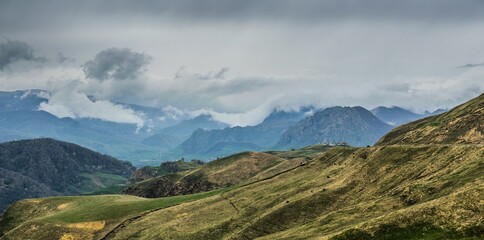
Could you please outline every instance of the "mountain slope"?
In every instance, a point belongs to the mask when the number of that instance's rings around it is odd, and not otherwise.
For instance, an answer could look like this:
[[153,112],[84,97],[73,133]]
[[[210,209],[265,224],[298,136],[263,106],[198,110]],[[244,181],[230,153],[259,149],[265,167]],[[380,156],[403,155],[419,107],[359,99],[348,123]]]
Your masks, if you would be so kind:
[[117,160],[111,157],[100,154],[70,143],[62,142],[51,139],[36,139],[28,140],[16,141],[0,144],[0,169],[3,173],[0,177],[0,206],[2,210],[9,204],[14,202],[23,198],[42,197],[54,195],[77,194],[94,191],[108,186],[104,184],[113,183],[124,183],[134,169],[131,164]]
[[[484,197],[484,149],[481,136],[468,143],[462,143],[459,137],[447,138],[445,144],[435,141],[430,133],[428,143],[423,139],[414,146],[405,141],[364,148],[342,147],[326,147],[323,153],[308,156],[308,161],[289,169],[274,171],[247,183],[200,194],[154,199],[142,199],[118,195],[68,198],[59,197],[21,201],[11,206],[0,221],[0,235],[5,239],[86,238],[105,239],[337,239],[481,239],[484,235],[484,209],[481,204]],[[475,99],[450,111],[449,117],[434,123],[434,127],[444,129],[459,123],[459,133],[471,131],[475,126],[474,121],[465,121],[484,109]],[[290,156],[294,151],[266,153],[281,156]],[[425,124],[411,131],[423,131]],[[452,122],[451,115],[456,117]]]
[[266,153],[244,152],[227,157],[215,160],[199,167],[192,171],[181,172],[163,175],[159,177],[155,177],[135,184],[122,191],[123,193],[145,197],[161,197],[183,195],[213,190],[222,187],[228,187],[233,185],[242,183],[261,173],[270,168],[285,162],[286,160]]
[[190,154],[195,154],[221,156],[227,155],[243,151],[251,151],[267,149],[273,146],[286,129],[295,124],[305,116],[305,108],[300,111],[294,112],[276,111],[272,112],[262,123],[254,126],[238,127],[234,127],[217,130],[204,131],[200,129],[196,131],[184,142],[180,146],[183,153]]
[[22,91],[22,90],[10,92],[0,91],[0,112],[14,111],[23,110],[37,110],[40,103],[48,101],[47,99],[39,96],[46,92],[41,90],[31,89],[33,90]]
[[[45,111],[39,111],[39,104],[49,101],[46,97],[51,93],[40,90],[23,90],[25,91],[5,92],[0,92],[0,142],[24,139],[47,137],[75,143],[100,152],[135,162],[155,159],[159,163],[160,152],[169,148],[168,143],[164,143],[153,146],[142,142],[150,133],[148,127],[139,130],[136,125],[132,124],[117,123],[98,119],[88,118],[59,118]],[[121,104],[136,111],[142,116],[149,128],[155,131],[159,128],[178,122],[167,117],[162,122],[159,118],[164,116],[165,113],[161,109],[131,105]],[[177,146],[179,142],[172,145]],[[92,101],[96,100],[91,98]]]
[[141,142],[148,136],[144,131],[137,132],[137,127],[132,124],[114,123],[101,120],[84,118],[85,119],[59,118],[45,111],[29,110],[4,111],[0,115],[0,142],[25,139],[38,138],[52,138],[64,141],[75,143],[102,153],[111,155],[124,160],[129,160],[138,165],[141,165],[140,161],[150,160],[161,161],[156,159],[162,150],[170,147],[161,144],[154,146]]
[[195,130],[200,129],[208,130],[217,129],[222,129],[229,126],[228,124],[217,121],[213,119],[211,115],[206,114],[202,114],[194,118],[181,121],[181,122],[173,126],[162,129],[161,133],[172,136],[174,136],[180,139],[186,140]]
[[424,116],[407,110],[399,107],[394,106],[392,107],[384,107],[380,106],[371,110],[372,113],[378,118],[388,124],[396,126],[416,120],[424,117]]
[[[6,239],[28,238],[39,239],[50,237],[73,236],[100,239],[104,237],[112,239],[303,239],[319,237],[323,239],[416,239],[428,238],[449,239],[481,236],[484,230],[483,212],[478,200],[483,198],[484,180],[482,174],[483,156],[482,147],[474,145],[464,146],[437,145],[416,147],[404,146],[383,146],[357,149],[337,147],[292,170],[242,186],[208,193],[200,198],[196,195],[179,196],[198,200],[171,207],[156,202],[175,202],[177,197],[148,200],[123,200],[124,196],[103,196],[68,198],[54,198],[20,201],[7,210],[0,226]],[[97,203],[91,206],[89,202]]]
[[198,129],[208,130],[217,129],[222,129],[229,126],[226,124],[212,119],[211,115],[202,114],[192,119],[188,119],[184,120],[179,123],[169,127],[167,127],[148,137],[141,142],[149,146],[167,148],[173,148],[177,146],[190,137],[191,134]]
[[325,142],[330,143],[345,142],[353,146],[362,146],[371,145],[392,128],[389,125],[376,118],[371,112],[361,107],[331,107],[319,112],[301,121],[296,125],[288,129],[281,137],[276,146],[279,148],[297,148]]
[[484,143],[484,94],[481,95],[447,112],[410,123],[396,128],[386,135],[377,143],[378,145],[399,144],[414,144],[437,143],[471,143],[480,144]]
[[[302,167],[266,180],[225,192],[220,195],[198,201],[153,212],[125,226],[109,237],[113,239],[126,239],[138,237],[168,239],[305,239],[319,236],[325,239],[339,234],[346,235],[356,226],[359,232],[348,239],[362,239],[369,236],[380,239],[386,234],[388,239],[418,239],[422,233],[433,231],[443,238],[453,236],[478,236],[483,230],[483,212],[478,208],[479,200],[483,198],[483,177],[477,166],[483,163],[482,152],[478,147],[407,147],[394,146],[386,148],[378,147],[367,149],[336,149]],[[449,175],[449,169],[457,172]],[[180,220],[172,216],[181,216]],[[178,231],[169,231],[174,227]],[[402,237],[406,232],[410,236]]]
[[147,166],[140,168],[133,172],[133,173],[129,179],[130,183],[135,183],[152,178],[172,173],[176,173],[195,169],[199,167],[205,163],[199,160],[192,160],[186,163],[183,159],[178,161],[170,162],[171,161],[161,163],[159,166]]

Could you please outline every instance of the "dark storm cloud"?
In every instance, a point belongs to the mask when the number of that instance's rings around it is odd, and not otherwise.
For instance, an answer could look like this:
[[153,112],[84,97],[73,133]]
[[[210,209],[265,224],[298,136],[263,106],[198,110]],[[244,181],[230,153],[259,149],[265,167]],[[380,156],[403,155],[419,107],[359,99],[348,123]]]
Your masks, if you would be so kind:
[[34,51],[31,46],[24,42],[7,40],[6,42],[0,44],[0,71],[2,71],[10,65],[16,62],[22,61],[37,62],[43,62],[47,60],[43,57],[39,57],[34,54]]
[[[355,19],[378,20],[395,20],[449,22],[464,21],[472,21],[476,19],[484,19],[484,1],[478,0],[410,0],[402,1],[380,0],[296,0],[202,0],[140,0],[136,1],[126,0],[87,0],[83,1],[65,0],[28,1],[16,0],[5,0],[0,2],[0,28],[14,30],[20,27],[27,28],[33,28],[38,25],[60,26],[74,22],[81,22],[92,19],[116,19],[127,20],[138,17],[146,19],[158,19],[162,22],[168,19],[182,22],[187,21],[191,23],[209,21],[236,21],[283,20],[310,23]],[[22,13],[20,18],[18,13]]]
[[478,64],[468,64],[460,66],[458,67],[461,68],[469,68],[480,67],[484,67],[484,63],[480,63]]
[[83,70],[87,78],[96,79],[101,81],[103,80],[112,79],[117,80],[134,79],[143,71],[145,66],[150,63],[151,57],[142,53],[138,53],[126,48],[122,49],[116,48],[111,48],[102,51],[97,54],[94,59],[87,61],[83,66]]

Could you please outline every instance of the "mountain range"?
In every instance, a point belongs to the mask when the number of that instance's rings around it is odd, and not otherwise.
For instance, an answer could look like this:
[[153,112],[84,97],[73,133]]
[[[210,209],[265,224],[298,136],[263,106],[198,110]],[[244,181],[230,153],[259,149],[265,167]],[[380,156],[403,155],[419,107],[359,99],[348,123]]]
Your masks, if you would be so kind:
[[156,133],[150,136],[143,140],[143,144],[144,143],[151,146],[166,146],[169,148],[173,148],[179,145],[184,141],[190,137],[194,131],[198,130],[202,130],[221,129],[228,127],[229,125],[218,121],[214,121],[210,115],[206,114],[203,114],[198,116],[191,119],[184,120],[177,124],[173,126],[167,127],[160,130]]
[[275,145],[282,134],[291,126],[296,124],[305,117],[310,109],[301,109],[303,110],[291,112],[279,111],[274,111],[261,123],[254,126],[240,127],[233,127],[215,130],[207,130],[199,129],[193,133],[190,137],[180,145],[183,152],[190,154],[203,154],[215,156],[224,156],[243,151],[250,151],[268,149]]
[[370,110],[376,117],[390,125],[394,126],[398,126],[415,120],[430,116],[436,115],[448,111],[445,109],[438,109],[432,112],[426,111],[421,114],[415,113],[397,106],[389,107],[385,107],[381,106]]
[[[165,171],[137,182],[125,189],[125,193],[137,195],[107,195],[26,199],[13,204],[4,213],[0,221],[0,235],[3,239],[262,239],[481,239],[484,235],[482,200],[484,196],[484,178],[482,167],[484,163],[483,130],[484,93],[476,98],[445,113],[412,122],[393,129],[379,140],[376,145],[365,147],[318,145],[292,150],[258,152],[245,152],[215,160],[208,164],[194,165],[179,171]],[[350,111],[358,116],[368,113],[358,108],[338,109],[334,108],[321,115]]]
[[[0,141],[4,142],[14,140],[27,139],[45,137],[72,142],[80,145],[124,160],[128,160],[139,166],[149,164],[150,160],[159,163],[163,157],[163,153],[177,145],[186,138],[189,132],[201,128],[206,129],[227,127],[227,125],[217,121],[206,115],[202,115],[192,119],[174,119],[167,117],[161,109],[134,105],[124,105],[138,112],[153,126],[139,130],[135,124],[118,123],[91,118],[59,118],[48,112],[39,110],[39,104],[47,101],[46,95],[50,92],[39,90],[25,90],[27,91],[0,92]],[[163,129],[167,129],[168,136],[156,134]],[[163,118],[172,120],[159,121]],[[164,122],[172,124],[168,126]]]
[[[243,151],[256,151],[297,148],[323,142],[344,142],[356,146],[371,145],[392,128],[383,122],[398,124],[426,116],[395,107],[391,108],[378,107],[372,111],[373,115],[361,107],[350,108],[340,107],[324,109],[302,108],[297,111],[274,110],[261,123],[251,126],[230,126],[214,119],[210,114],[204,114],[193,117],[185,116],[177,118],[171,117],[163,109],[130,104],[118,103],[142,115],[147,125],[140,129],[135,124],[119,123],[90,118],[59,118],[46,111],[39,110],[39,105],[48,101],[50,92],[40,90],[24,90],[26,91],[0,92],[0,142],[23,139],[46,137],[71,142],[120,159],[130,161],[136,166],[155,165],[163,161],[185,158],[209,160]],[[90,101],[97,101],[91,96]],[[355,131],[359,134],[349,134]],[[327,115],[331,111],[335,113]]]

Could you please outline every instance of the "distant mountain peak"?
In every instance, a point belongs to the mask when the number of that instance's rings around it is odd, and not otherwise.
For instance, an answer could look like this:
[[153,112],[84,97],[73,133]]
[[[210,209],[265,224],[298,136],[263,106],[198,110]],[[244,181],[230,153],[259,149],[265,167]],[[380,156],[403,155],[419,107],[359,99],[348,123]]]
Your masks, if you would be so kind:
[[353,107],[345,107],[335,106],[316,112],[313,115],[302,120],[296,125],[288,129],[281,137],[275,148],[297,148],[325,142],[346,142],[354,146],[360,146],[371,145],[379,139],[384,134],[389,131],[391,127],[377,118],[370,112],[364,108],[359,106]]
[[378,118],[390,125],[396,126],[418,119],[424,117],[424,116],[413,112],[404,108],[396,106],[387,107],[383,106],[379,106],[371,110],[372,114],[373,114]]
[[191,119],[194,120],[209,120],[216,121],[213,118],[212,114],[208,113],[203,113],[201,114],[196,116]]

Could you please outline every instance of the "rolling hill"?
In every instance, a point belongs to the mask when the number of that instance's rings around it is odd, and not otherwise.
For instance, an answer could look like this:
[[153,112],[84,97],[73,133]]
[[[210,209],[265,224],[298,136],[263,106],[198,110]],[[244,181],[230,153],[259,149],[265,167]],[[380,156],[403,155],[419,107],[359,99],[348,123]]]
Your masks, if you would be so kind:
[[224,187],[228,187],[245,182],[269,169],[285,162],[286,160],[270,154],[251,152],[245,152],[212,161],[193,170],[173,173],[151,178],[135,184],[123,190],[123,193],[128,194],[151,198],[182,195],[190,194],[208,191]]
[[130,163],[120,161],[108,156],[100,154],[74,144],[48,139],[34,139],[9,142],[0,144],[0,184],[0,210],[4,209],[10,204],[23,198],[42,197],[58,195],[77,195],[92,192],[116,184],[125,183],[134,169]]
[[[449,131],[449,137],[435,139],[434,134],[428,134],[414,140],[416,144],[395,133],[397,129],[382,138],[378,145],[366,148],[317,146],[293,151],[275,151],[264,153],[278,158],[286,157],[285,164],[304,157],[304,161],[289,168],[271,168],[241,183],[206,192],[172,197],[149,199],[123,195],[110,195],[83,197],[59,197],[25,200],[15,203],[4,213],[0,222],[0,234],[2,239],[86,238],[90,239],[323,239],[481,239],[484,235],[484,211],[482,207],[484,196],[484,149],[482,145],[482,135],[474,136],[472,141],[462,141],[459,136],[465,136],[476,127],[475,114],[484,111],[479,97],[442,115],[436,116],[432,122],[435,129],[453,129],[454,124],[459,126],[459,131]],[[425,123],[398,132],[405,136],[413,131],[428,133]],[[238,168],[233,171],[224,171],[222,179],[235,179]],[[237,162],[237,157],[229,166]]]
[[140,168],[133,172],[130,178],[130,183],[135,183],[140,182],[147,179],[172,173],[176,173],[191,170],[199,167],[205,163],[199,160],[192,160],[188,162],[184,161],[184,159],[180,159],[180,160],[172,162],[169,161],[161,163],[160,166],[147,166]]

